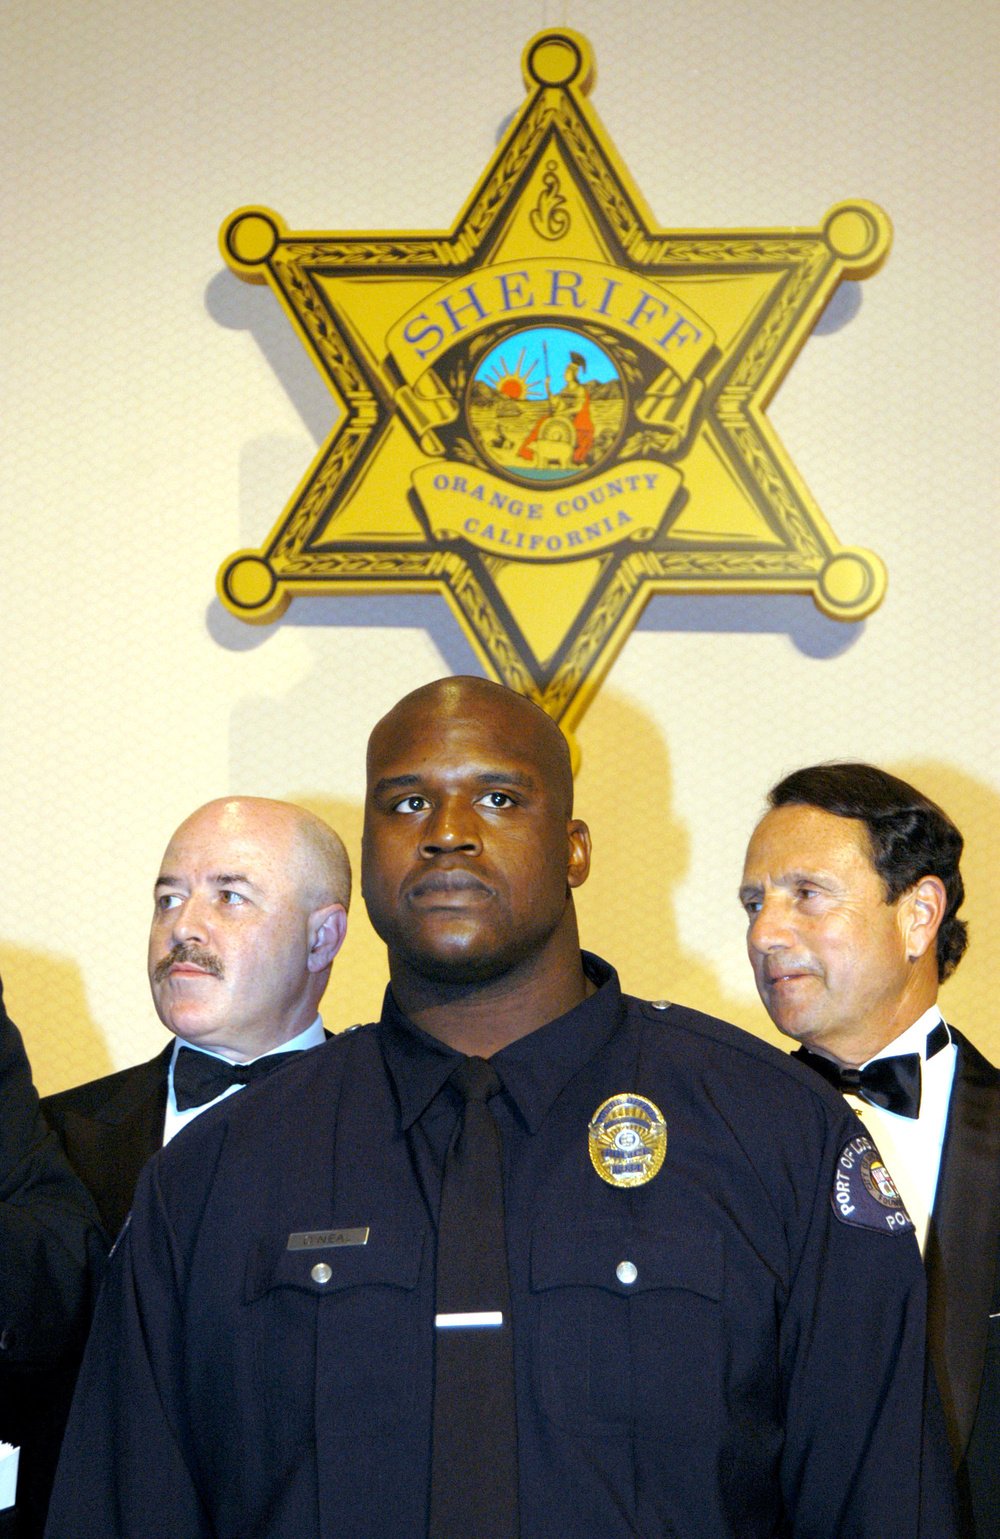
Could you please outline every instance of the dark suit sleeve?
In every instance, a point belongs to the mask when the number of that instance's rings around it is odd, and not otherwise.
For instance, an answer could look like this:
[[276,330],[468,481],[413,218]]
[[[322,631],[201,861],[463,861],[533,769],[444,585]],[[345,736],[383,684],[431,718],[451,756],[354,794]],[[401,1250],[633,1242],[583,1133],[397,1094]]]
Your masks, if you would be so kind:
[[975,1539],[994,1539],[1000,1527],[1000,1288],[990,1321],[978,1409],[965,1461],[959,1473],[960,1490],[967,1533]]
[[158,1183],[158,1158],[141,1176],[132,1213],[113,1252],[79,1379],[49,1514],[46,1539],[212,1539],[214,1531],[199,1495],[196,1457],[185,1414],[183,1348],[183,1264],[176,1239],[162,1205]]
[[173,1045],[172,1041],[152,1060],[42,1099],[43,1115],[56,1134],[70,1164],[96,1201],[109,1245],[119,1233],[132,1202],[138,1177],[145,1163],[163,1144],[168,1072]]
[[929,1292],[929,1341],[944,1403],[963,1512],[963,1535],[971,1539],[996,1539],[1000,1531],[1000,1197],[1000,1073],[961,1033],[950,1027],[958,1052],[939,1177],[925,1255]]
[[[964,1522],[963,1535],[971,1539],[995,1539],[1000,1529],[1000,1254],[994,1261],[993,1288],[986,1325],[986,1340],[979,1383],[978,1401],[970,1439],[958,1475],[959,1489]],[[1000,1102],[1000,1089],[995,1082],[994,1099]],[[996,1201],[996,1182],[991,1189],[994,1205]],[[983,1267],[988,1271],[988,1261],[983,1257]]]
[[42,1119],[20,1033],[6,1015],[0,994],[0,1364],[47,1364],[58,1360],[80,1344],[86,1332],[95,1279],[101,1268],[102,1245],[92,1201],[64,1158],[56,1140]]
[[103,1268],[105,1248],[91,1199],[66,1162],[56,1140],[43,1121],[20,1034],[6,1014],[0,992],[0,1437],[22,1447],[18,1500],[27,1532],[33,1533],[43,1511],[75,1370],[84,1343],[97,1281]]

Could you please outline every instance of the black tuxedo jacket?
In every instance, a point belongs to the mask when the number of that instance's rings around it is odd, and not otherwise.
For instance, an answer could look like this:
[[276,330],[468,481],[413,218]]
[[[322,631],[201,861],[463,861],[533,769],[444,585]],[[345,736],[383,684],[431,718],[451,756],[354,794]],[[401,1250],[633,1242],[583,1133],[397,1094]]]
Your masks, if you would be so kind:
[[928,1346],[940,1386],[964,1512],[965,1532],[974,1539],[997,1539],[1000,1534],[1000,1072],[960,1033],[952,1028],[957,1058],[936,1197],[925,1252],[928,1287]]
[[957,1053],[938,1183],[924,1254],[928,1285],[928,1349],[941,1394],[962,1509],[964,1539],[1000,1539],[1000,1074],[962,1034],[951,1027]]
[[152,1060],[42,1099],[42,1108],[71,1164],[96,1201],[109,1241],[116,1237],[130,1209],[138,1178],[145,1163],[162,1147],[166,1109],[168,1073],[174,1042],[172,1037],[164,1049]]
[[130,1208],[137,1180],[145,1163],[162,1146],[166,1105],[168,1071],[174,1043],[173,1038],[153,1060],[44,1098],[41,1104],[45,1117],[57,1135],[70,1162],[95,1199],[109,1241],[117,1235]]

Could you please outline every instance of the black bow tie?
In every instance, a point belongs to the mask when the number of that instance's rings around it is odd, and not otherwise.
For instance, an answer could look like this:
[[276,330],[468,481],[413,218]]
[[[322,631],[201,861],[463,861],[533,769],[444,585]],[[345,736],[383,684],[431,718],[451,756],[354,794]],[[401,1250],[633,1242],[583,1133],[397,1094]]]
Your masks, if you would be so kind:
[[234,1084],[243,1086],[265,1076],[297,1056],[296,1052],[275,1053],[259,1058],[248,1064],[237,1064],[182,1045],[175,1059],[173,1079],[175,1100],[178,1112],[204,1105],[213,1100]]
[[[921,1056],[918,1052],[877,1059],[861,1069],[845,1067],[802,1046],[793,1054],[843,1093],[858,1096],[873,1105],[913,1120],[918,1117],[921,1097]],[[950,1041],[944,1022],[939,1022],[927,1038],[926,1057],[930,1058]]]

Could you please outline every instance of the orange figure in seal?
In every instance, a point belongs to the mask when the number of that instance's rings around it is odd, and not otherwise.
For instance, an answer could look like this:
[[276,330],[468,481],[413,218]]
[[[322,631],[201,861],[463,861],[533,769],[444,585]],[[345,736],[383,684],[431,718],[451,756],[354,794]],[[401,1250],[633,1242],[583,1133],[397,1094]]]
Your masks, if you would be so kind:
[[538,420],[518,450],[519,457],[542,466],[568,467],[584,464],[594,442],[594,429],[590,409],[589,387],[579,379],[586,366],[584,356],[572,351],[565,372],[565,384],[556,394],[551,392],[549,375],[545,380],[549,411]]

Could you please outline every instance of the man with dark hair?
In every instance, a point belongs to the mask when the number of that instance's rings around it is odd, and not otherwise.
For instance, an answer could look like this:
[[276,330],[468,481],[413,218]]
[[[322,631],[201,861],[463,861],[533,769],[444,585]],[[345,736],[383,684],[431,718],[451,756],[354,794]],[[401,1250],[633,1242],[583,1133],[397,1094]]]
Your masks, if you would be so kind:
[[939,984],[951,974],[967,948],[967,926],[957,915],[965,894],[959,866],[964,840],[949,816],[913,786],[868,764],[832,763],[802,769],[781,780],[768,795],[769,808],[750,839],[740,896],[748,917],[748,951],[761,998],[776,1027],[802,1044],[794,1055],[839,1088],[873,1134],[916,1225],[928,1273],[928,1340],[945,1410],[967,1536],[996,1539],[1000,1526],[1000,1074],[956,1028],[944,1024],[937,1001]]
[[98,1311],[57,1486],[49,1539],[582,1539],[775,1539],[948,1538],[954,1534],[944,1433],[921,1454],[925,1287],[911,1226],[901,1207],[871,1200],[860,1176],[875,1164],[844,1103],[815,1076],[750,1036],[681,1006],[628,998],[610,965],[580,950],[572,895],[589,874],[590,833],[573,812],[568,745],[552,720],[520,694],[470,678],[441,680],[409,695],[378,723],[370,739],[361,884],[372,923],[388,947],[390,982],[379,1022],[343,1034],[251,1092],[222,1104],[146,1169]]

